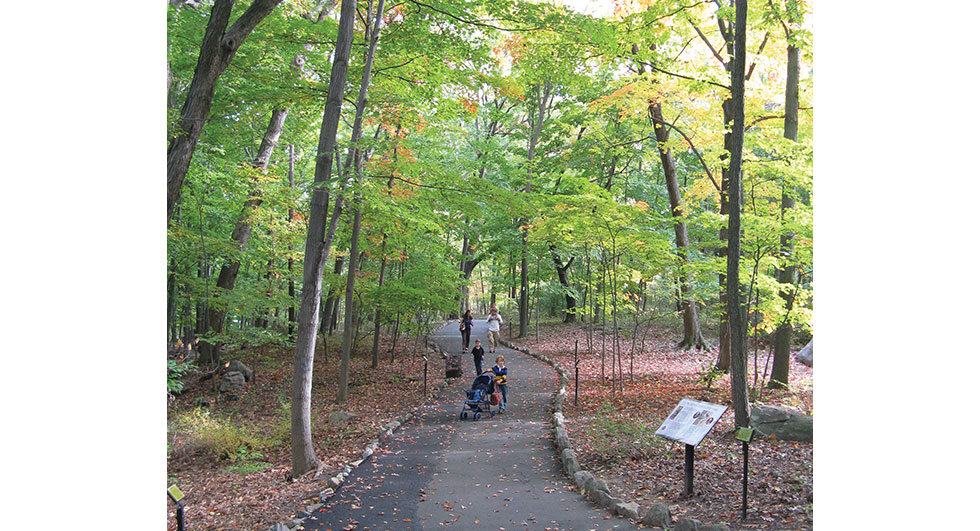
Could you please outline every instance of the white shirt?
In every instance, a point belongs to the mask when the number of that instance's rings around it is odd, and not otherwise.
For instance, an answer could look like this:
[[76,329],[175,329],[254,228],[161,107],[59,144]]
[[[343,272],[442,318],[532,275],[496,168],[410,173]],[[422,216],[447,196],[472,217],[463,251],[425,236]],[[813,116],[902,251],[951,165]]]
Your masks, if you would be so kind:
[[489,331],[500,332],[500,325],[503,323],[502,316],[498,313],[495,320],[492,313],[488,318],[489,327]]

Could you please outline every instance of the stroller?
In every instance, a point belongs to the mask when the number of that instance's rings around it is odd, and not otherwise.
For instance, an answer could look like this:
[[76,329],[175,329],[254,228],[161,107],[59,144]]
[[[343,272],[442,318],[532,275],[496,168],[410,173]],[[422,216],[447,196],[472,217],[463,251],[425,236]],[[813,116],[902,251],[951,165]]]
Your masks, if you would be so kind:
[[479,420],[482,413],[489,413],[491,418],[497,413],[491,409],[491,394],[497,389],[492,374],[486,373],[480,375],[474,380],[470,390],[464,391],[466,398],[459,416],[461,420],[468,418],[469,413],[472,412],[474,420]]

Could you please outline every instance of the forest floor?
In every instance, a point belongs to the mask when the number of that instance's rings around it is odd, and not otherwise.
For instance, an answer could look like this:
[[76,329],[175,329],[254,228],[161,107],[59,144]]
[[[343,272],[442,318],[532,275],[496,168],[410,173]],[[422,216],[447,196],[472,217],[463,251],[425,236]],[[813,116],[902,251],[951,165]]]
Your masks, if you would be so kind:
[[[711,352],[683,351],[675,348],[678,332],[651,329],[641,353],[629,358],[630,340],[622,343],[622,392],[611,382],[611,336],[606,339],[605,380],[601,380],[602,366],[598,343],[592,345],[596,352],[591,358],[588,353],[586,329],[580,325],[543,323],[537,333],[512,343],[553,359],[568,371],[570,382],[564,408],[570,439],[583,468],[605,479],[614,494],[648,507],[654,502],[667,503],[674,518],[696,518],[705,524],[724,521],[733,529],[813,529],[813,443],[757,439],[750,444],[747,519],[741,522],[743,457],[741,443],[734,438],[734,411],[730,409],[695,450],[694,495],[684,496],[684,444],[653,436],[658,426],[683,397],[732,407],[729,376],[721,375],[708,387],[701,378],[716,359],[717,349]],[[762,396],[752,404],[784,405],[812,415],[813,406],[813,370],[791,359],[789,390],[762,389]],[[750,345],[748,368],[749,387],[757,387],[755,372],[761,376],[769,350],[760,346],[757,360]],[[574,386],[574,352],[577,339],[579,356],[579,382],[577,407]],[[593,342],[601,342],[598,333]]]
[[[564,411],[572,443],[583,467],[606,480],[614,494],[637,502],[644,508],[655,502],[667,503],[674,518],[687,517],[710,523],[723,520],[733,529],[813,529],[813,444],[759,439],[750,444],[748,519],[740,522],[742,455],[740,443],[734,439],[734,413],[728,411],[696,450],[694,496],[684,496],[684,445],[653,436],[656,428],[682,397],[731,406],[728,376],[718,377],[709,388],[700,378],[714,360],[715,353],[675,350],[676,332],[652,328],[642,353],[629,358],[629,342],[623,342],[623,392],[613,392],[608,353],[603,384],[599,354],[588,357],[586,331],[580,325],[542,324],[537,334],[514,342],[553,359],[567,369],[572,379]],[[334,403],[339,371],[339,336],[328,338],[330,359],[325,362],[321,343],[314,361],[312,419],[314,447],[327,469],[321,477],[290,480],[289,411],[292,349],[257,348],[225,353],[224,360],[239,359],[254,370],[255,377],[237,402],[218,399],[214,379],[202,382],[192,375],[187,390],[168,404],[167,485],[176,484],[185,492],[185,521],[197,530],[266,529],[276,522],[286,522],[324,488],[324,480],[355,459],[386,422],[405,413],[405,408],[392,404],[390,397],[422,394],[422,364],[410,339],[400,338],[392,363],[389,342],[383,342],[379,369],[370,369],[370,338],[360,340],[352,357],[349,399],[342,407]],[[812,369],[791,361],[790,390],[764,390],[757,403],[790,406],[812,415]],[[337,410],[358,415],[343,425],[329,425],[326,419]],[[578,405],[574,393],[574,344],[577,339],[580,355]],[[168,530],[176,529],[174,504],[168,502]],[[430,366],[428,388],[430,393],[441,375]],[[749,354],[749,386],[753,387],[754,362]],[[767,351],[759,348],[759,373],[765,361]],[[202,399],[210,405],[196,407]]]
[[[406,413],[405,404],[392,404],[391,396],[421,396],[423,385],[422,364],[410,338],[400,337],[392,363],[390,338],[382,342],[379,369],[370,369],[371,338],[359,339],[352,357],[348,400],[343,406],[334,404],[339,374],[339,334],[327,338],[330,357],[325,363],[322,342],[318,342],[313,374],[312,407],[312,438],[317,455],[327,468],[316,480],[310,475],[295,481],[290,480],[289,407],[293,351],[289,349],[257,348],[224,353],[223,361],[238,359],[254,370],[254,378],[237,402],[219,399],[214,379],[198,383],[198,375],[192,375],[184,392],[168,404],[168,436],[167,485],[177,484],[185,494],[185,526],[195,529],[220,530],[244,529],[260,530],[288,520],[326,487],[325,479],[338,473],[345,464],[359,458],[364,448],[387,422]],[[329,414],[340,410],[358,415],[342,425],[328,425]],[[430,362],[427,391],[431,393],[441,376]],[[168,530],[176,530],[176,508],[168,501]],[[201,399],[209,403],[208,407],[196,407]]]

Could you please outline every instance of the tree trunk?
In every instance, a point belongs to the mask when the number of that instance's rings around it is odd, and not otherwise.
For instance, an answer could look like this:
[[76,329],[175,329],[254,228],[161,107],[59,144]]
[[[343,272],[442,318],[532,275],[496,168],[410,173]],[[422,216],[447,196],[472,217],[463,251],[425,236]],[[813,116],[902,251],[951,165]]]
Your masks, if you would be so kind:
[[651,101],[648,109],[654,122],[655,133],[658,143],[658,148],[665,175],[672,216],[674,220],[675,243],[681,260],[679,276],[680,286],[680,301],[683,319],[684,337],[677,347],[688,351],[692,347],[698,350],[705,348],[706,343],[700,328],[691,288],[690,281],[688,248],[689,244],[687,228],[684,221],[676,169],[671,150],[665,146],[669,139],[669,133],[666,127],[659,102]]
[[[549,103],[552,85],[549,81],[535,86],[535,99],[532,104],[532,112],[528,116],[530,131],[528,138],[527,161],[527,171],[526,184],[523,191],[530,194],[533,173],[533,161],[543,125],[545,111]],[[520,272],[521,280],[519,310],[519,338],[527,337],[529,318],[529,281],[527,253],[527,226],[529,220],[521,219],[521,267]]]
[[727,283],[731,354],[731,386],[736,425],[745,427],[749,425],[749,407],[747,387],[747,340],[746,319],[741,305],[739,279],[740,239],[740,217],[742,206],[742,186],[741,173],[745,115],[744,109],[745,97],[745,56],[747,0],[736,0],[735,42],[734,43],[735,55],[732,62],[731,79],[734,111],[733,130],[733,149],[730,167],[732,206],[729,221],[729,253],[727,261]]
[[361,209],[359,205],[355,211],[351,237],[350,258],[348,266],[348,274],[345,295],[345,308],[340,371],[336,401],[339,405],[347,400],[350,359],[354,335],[354,324],[353,320],[355,312],[354,295],[354,289],[358,264],[360,258],[358,254],[359,236],[361,221]]
[[202,44],[196,69],[188,91],[188,95],[181,112],[179,132],[170,142],[167,155],[167,221],[171,217],[198,140],[211,107],[216,86],[220,76],[230,63],[237,50],[251,31],[283,0],[254,0],[245,13],[228,28],[228,24],[234,0],[216,0],[212,9]]
[[[288,293],[290,302],[288,309],[288,335],[292,337],[295,325],[295,288],[293,276],[293,269],[294,261],[292,254],[293,246],[288,245],[289,257],[287,262],[288,278]],[[290,143],[289,150],[289,166],[288,183],[291,190],[294,186],[294,166],[295,156],[294,145]],[[293,209],[289,207],[287,215],[288,217],[287,222],[292,223],[294,215]]]
[[[799,67],[800,49],[791,45],[787,47],[787,79],[785,93],[784,137],[795,142],[798,134],[799,86]],[[768,386],[772,388],[788,387],[789,379],[790,351],[792,342],[792,324],[786,323],[776,331],[774,341],[774,352],[772,372]],[[794,233],[784,232],[780,239],[781,258],[788,262],[794,251]],[[779,282],[784,285],[793,285],[795,281],[795,268],[792,263],[787,263],[778,273]],[[795,207],[795,195],[787,192],[785,183],[781,199],[781,218],[789,210]],[[781,290],[780,294],[784,301],[787,316],[792,310],[793,296],[789,290]],[[787,4],[791,17],[795,10],[795,0],[788,0]],[[787,39],[791,38],[787,27]]]
[[[345,301],[345,314],[340,374],[338,384],[337,403],[344,403],[347,398],[350,358],[353,347],[354,336],[353,317],[355,313],[353,298],[354,286],[359,258],[358,254],[358,243],[362,212],[359,199],[354,217]],[[367,93],[370,82],[372,66],[378,38],[385,0],[379,0],[376,16],[373,25],[370,44],[365,53],[365,62],[356,109],[356,114],[348,156],[348,162],[353,157],[355,161],[355,194],[359,192],[356,188],[360,184],[363,161],[363,153],[357,146],[361,136],[361,122],[367,101]]]
[[[238,253],[244,252],[251,233],[251,219],[254,213],[262,202],[261,190],[257,182],[253,183],[232,235]],[[252,162],[253,166],[262,170],[266,169],[281,135],[288,110],[274,110],[256,157]],[[237,256],[229,262],[221,266],[217,283],[219,290],[233,291],[241,265],[241,257]],[[219,362],[220,344],[202,341],[200,345],[200,359],[202,363]],[[226,311],[215,307],[208,309],[208,322],[211,333],[222,334]]]
[[[381,320],[382,312],[380,302],[376,309],[374,321],[374,332],[372,350],[372,369],[377,368],[379,359],[379,346],[381,327]],[[384,287],[384,281],[386,262],[385,250],[387,241],[387,233],[382,238],[381,257],[379,279],[379,288]]]
[[575,257],[571,257],[564,267],[561,263],[561,259],[553,245],[548,245],[551,252],[552,259],[555,265],[557,276],[560,284],[564,290],[564,295],[566,306],[563,323],[573,323],[575,320],[575,308],[576,306],[575,297],[569,293],[570,285],[567,272],[573,262]]
[[[728,372],[731,367],[730,344],[730,328],[728,314],[727,274],[723,271],[719,276],[719,300],[721,311],[719,330],[719,354],[715,365],[717,369]],[[722,169],[721,176],[720,205],[720,214],[723,219],[728,218],[731,210],[730,205],[731,173],[730,166]],[[731,124],[734,118],[731,99],[726,99],[723,103],[723,117],[726,128],[726,133],[724,139],[725,149],[730,162],[733,150]],[[728,246],[729,234],[729,227],[727,223],[719,229],[719,239],[722,243],[718,251],[718,256],[725,259],[727,264],[729,250]]]
[[344,2],[341,8],[337,39],[315,164],[314,184],[320,185],[312,192],[309,222],[305,250],[302,296],[297,329],[291,399],[291,450],[292,474],[294,478],[317,469],[318,463],[313,447],[310,420],[313,358],[322,284],[322,272],[332,244],[333,232],[325,235],[328,210],[327,185],[331,174],[337,129],[341,112],[352,41],[355,10],[355,2]]
[[[338,294],[328,293],[328,297],[326,301],[326,305],[321,325],[321,331],[326,330],[328,335],[332,335],[336,321],[335,317],[338,306]],[[339,275],[343,272],[344,256],[340,256],[336,259],[333,271],[333,275]]]

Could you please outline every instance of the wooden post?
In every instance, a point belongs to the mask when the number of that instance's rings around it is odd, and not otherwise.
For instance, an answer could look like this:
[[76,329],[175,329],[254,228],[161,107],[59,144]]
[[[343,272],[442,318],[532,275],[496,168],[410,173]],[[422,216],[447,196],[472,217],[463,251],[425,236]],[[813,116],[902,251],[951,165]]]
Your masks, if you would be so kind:
[[575,375],[575,392],[574,403],[577,408],[578,405],[578,398],[579,376],[579,366],[578,353],[578,341],[576,338],[575,345],[574,357]]

